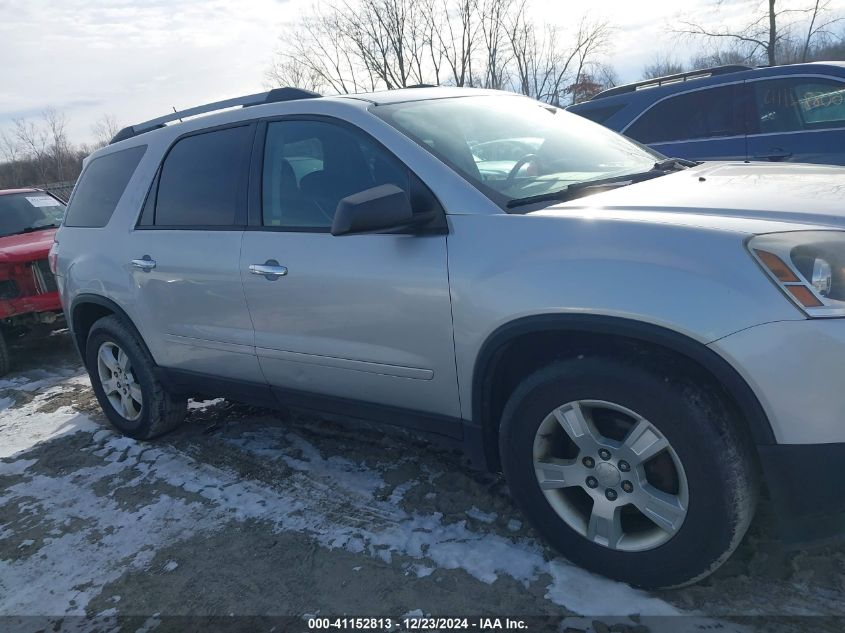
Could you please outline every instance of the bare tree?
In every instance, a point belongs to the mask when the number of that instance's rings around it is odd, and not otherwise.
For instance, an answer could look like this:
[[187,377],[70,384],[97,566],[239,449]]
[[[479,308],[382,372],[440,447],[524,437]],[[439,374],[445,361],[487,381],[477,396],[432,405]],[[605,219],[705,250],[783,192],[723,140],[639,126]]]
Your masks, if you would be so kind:
[[39,179],[42,183],[46,181],[46,177],[48,168],[48,136],[46,130],[32,121],[27,119],[13,119],[14,129],[14,134],[22,150],[37,166]]
[[6,164],[7,164],[12,186],[19,186],[23,184],[20,179],[21,173],[21,148],[20,143],[17,137],[4,131],[0,133],[0,151]]
[[319,73],[311,66],[298,62],[286,55],[275,56],[270,68],[265,72],[265,84],[270,88],[287,86],[300,88],[316,92],[320,91],[324,83]]
[[[574,59],[576,63],[575,84],[579,84],[585,73],[594,63],[596,57],[605,52],[609,45],[612,34],[612,28],[607,20],[592,21],[586,14],[581,20],[576,36],[574,50]],[[572,103],[576,103],[578,95],[572,91]]]
[[298,85],[301,78],[306,78],[311,89],[344,94],[375,88],[375,78],[368,77],[346,38],[342,36],[343,17],[335,10],[322,13],[315,11],[304,17],[282,34],[274,62],[266,78],[271,85]]
[[658,54],[652,57],[652,61],[643,68],[642,79],[650,79],[673,75],[682,73],[686,71],[684,64],[674,60],[671,56]]
[[574,34],[551,24],[538,25],[529,15],[528,0],[357,0],[337,0],[342,4],[324,5],[290,27],[285,33],[266,78],[269,85],[296,85],[317,90],[344,93],[382,88],[391,89],[429,83],[509,89],[559,104],[568,86],[586,74],[597,74],[598,62],[608,47],[610,28],[606,22],[581,19]]
[[734,46],[729,48],[716,48],[708,52],[703,52],[691,57],[688,67],[692,69],[700,69],[709,68],[727,65],[745,65],[754,63],[753,57],[749,56],[748,52],[739,47]]
[[606,63],[597,62],[595,65],[595,77],[602,90],[604,90],[620,85],[619,77],[614,67]]
[[542,50],[541,40],[526,18],[523,5],[518,12],[512,22],[508,31],[509,36],[517,71],[517,81],[516,90],[525,95],[538,95],[541,91],[543,82],[540,78],[541,73],[539,67],[541,63]]
[[108,145],[121,128],[116,118],[113,114],[102,114],[91,126],[91,131],[95,139],[95,147],[98,148]]
[[2,154],[5,161],[9,163],[15,163],[21,158],[21,152],[20,143],[18,139],[4,131],[0,133],[0,151]]
[[360,0],[354,7],[346,3],[340,12],[344,35],[351,40],[356,54],[365,67],[389,89],[404,87],[416,83],[423,83],[423,71],[420,63],[425,42],[425,30],[418,27],[425,19],[420,10],[420,5],[412,0]]
[[610,24],[605,21],[592,22],[586,15],[582,18],[575,33],[566,38],[559,27],[548,25],[538,32],[533,23],[527,16],[526,7],[524,2],[512,16],[508,29],[508,33],[515,65],[516,79],[514,88],[526,95],[558,105],[562,102],[563,95],[569,93],[573,102],[580,98],[580,86],[585,73],[609,44],[611,32]]
[[[697,37],[736,42],[749,46],[753,55],[762,50],[770,65],[775,65],[777,61],[777,45],[783,35],[778,33],[777,19],[776,0],[765,0],[764,4],[757,8],[752,21],[737,31],[732,30],[727,26],[721,26],[709,28],[699,23],[686,20],[680,20],[681,28],[677,30],[678,33]],[[721,6],[721,0],[716,5]]]
[[[814,39],[825,33],[830,26],[841,18],[826,21],[822,16],[830,10],[829,0],[812,0],[809,5],[800,6],[781,0],[740,0],[741,4],[747,7],[751,20],[739,29],[732,29],[726,25],[710,26],[700,22],[680,19],[681,28],[675,30],[679,34],[716,41],[729,42],[745,48],[749,59],[761,55],[769,65],[775,65],[783,61],[781,50],[793,36],[794,31],[803,19],[810,21],[804,42],[802,59],[806,57]],[[717,10],[722,8],[723,0],[718,0],[715,4]]]
[[439,56],[445,60],[445,65],[450,73],[447,81],[456,86],[472,86],[472,58],[475,51],[474,46],[477,23],[476,16],[477,0],[443,0],[432,18],[435,22],[433,44]]
[[430,16],[434,13],[435,0],[420,0],[413,4],[416,12],[413,20],[409,23],[409,55],[412,66],[412,75],[418,83],[423,84],[433,75],[435,84],[439,84],[439,71],[442,64],[442,58],[434,53],[433,45],[434,39],[434,23]]
[[65,114],[50,106],[45,109],[42,113],[42,118],[45,124],[48,141],[48,154],[55,167],[55,172],[59,180],[64,180],[66,176],[66,170],[70,157],[70,151],[69,144],[66,133],[66,128],[67,120]]
[[444,57],[442,49],[439,45],[439,29],[441,25],[440,0],[419,0],[420,8],[426,18],[420,28],[424,34],[426,60],[421,61],[422,66],[428,62],[430,69],[430,75],[435,85],[441,85],[441,75],[444,64]]
[[510,61],[507,43],[507,36],[506,21],[516,5],[515,0],[484,0],[480,8],[480,29],[482,38],[484,59],[484,69],[483,87],[493,89],[504,89],[507,78],[507,68]]
[[831,27],[843,20],[843,16],[828,18],[825,16],[830,13],[830,0],[815,0],[811,10],[811,14],[802,49],[800,61],[807,62],[810,49],[814,39],[831,35]]
[[67,122],[66,114],[48,106],[37,119],[15,119],[11,128],[0,133],[0,189],[12,186],[38,186],[57,181],[74,180],[80,173],[84,156],[91,152],[84,146],[76,146],[70,143],[66,130]]

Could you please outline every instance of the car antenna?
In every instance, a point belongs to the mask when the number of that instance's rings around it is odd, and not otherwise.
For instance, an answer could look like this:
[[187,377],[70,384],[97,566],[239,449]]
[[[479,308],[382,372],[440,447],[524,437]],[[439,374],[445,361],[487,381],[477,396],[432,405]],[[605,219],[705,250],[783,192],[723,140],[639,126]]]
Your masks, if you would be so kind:
[[[173,112],[178,115],[178,111],[176,110],[175,106],[172,106]],[[179,117],[179,122],[181,123],[183,122],[181,117]]]

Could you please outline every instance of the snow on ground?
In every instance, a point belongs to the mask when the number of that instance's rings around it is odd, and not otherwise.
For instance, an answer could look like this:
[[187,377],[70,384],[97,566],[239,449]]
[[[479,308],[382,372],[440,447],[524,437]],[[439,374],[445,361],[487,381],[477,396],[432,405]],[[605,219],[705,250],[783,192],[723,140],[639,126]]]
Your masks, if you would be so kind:
[[92,431],[102,427],[69,407],[63,407],[50,414],[37,415],[39,404],[43,403],[46,396],[63,393],[62,387],[52,387],[40,394],[28,404],[19,408],[5,407],[0,412],[2,419],[0,426],[0,458],[8,458],[33,447],[39,443],[52,439],[64,434],[85,430]]
[[[440,513],[415,513],[400,509],[391,501],[377,501],[373,496],[385,483],[377,472],[340,457],[323,458],[312,444],[282,428],[257,440],[254,433],[231,443],[268,459],[282,459],[295,470],[286,489],[277,490],[169,448],[146,445],[115,434],[65,406],[49,414],[37,414],[41,395],[24,407],[4,412],[0,429],[6,458],[63,434],[86,431],[92,436],[82,451],[103,461],[74,471],[67,477],[40,474],[33,459],[0,462],[0,475],[17,475],[21,480],[2,491],[0,502],[5,505],[25,501],[19,510],[49,525],[61,526],[80,521],[90,527],[69,535],[57,528],[49,532],[39,547],[40,558],[0,566],[3,590],[0,613],[33,613],[43,609],[52,614],[83,614],[89,598],[128,567],[145,567],[160,547],[230,520],[267,520],[275,530],[303,532],[325,547],[367,553],[389,562],[398,553],[442,569],[462,569],[481,582],[492,583],[505,574],[525,585],[550,572],[553,581],[547,588],[548,598],[568,610],[587,615],[671,615],[679,612],[663,601],[558,561],[547,562],[542,549],[530,539],[512,539],[474,530],[464,521],[445,524]],[[98,490],[99,484],[121,477],[123,490],[164,484],[198,497],[194,502],[162,494],[152,503],[138,507],[125,505]],[[583,597],[591,592],[613,593],[613,605],[591,604]],[[473,508],[466,514],[490,524],[495,516]],[[109,526],[120,526],[110,535],[94,540],[88,538],[92,531],[102,531]],[[574,596],[562,584],[584,588]],[[86,583],[91,586],[84,592],[75,588]],[[290,457],[290,449],[304,457]],[[178,514],[179,521],[164,520]]]
[[[583,571],[554,554],[540,542],[512,507],[501,479],[462,468],[459,457],[404,434],[290,414],[278,414],[218,400],[192,404],[185,427],[153,443],[143,443],[116,435],[105,423],[79,365],[64,350],[36,353],[31,362],[54,363],[55,371],[26,370],[0,383],[0,615],[163,615],[233,609],[242,614],[304,614],[321,605],[325,614],[433,612],[574,615],[593,617],[634,626],[628,616],[661,616],[685,613],[699,617],[665,621],[665,630],[690,630],[712,625],[740,631],[740,624],[708,621],[705,616],[765,613],[845,613],[838,593],[842,590],[842,549],[824,555],[829,568],[809,573],[792,559],[787,566],[794,574],[759,591],[751,564],[726,576],[723,591],[717,579],[692,589],[655,595]],[[749,560],[766,568],[775,549],[762,557],[754,551]],[[809,587],[816,597],[805,601],[795,596]],[[267,603],[252,582],[276,598]],[[735,595],[737,583],[753,596]],[[299,595],[303,583],[312,589]]]

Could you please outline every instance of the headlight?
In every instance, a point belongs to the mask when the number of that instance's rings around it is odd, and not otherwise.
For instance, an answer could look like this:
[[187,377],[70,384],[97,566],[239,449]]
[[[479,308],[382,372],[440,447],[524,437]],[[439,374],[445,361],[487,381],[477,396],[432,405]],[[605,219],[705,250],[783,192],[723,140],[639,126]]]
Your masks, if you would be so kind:
[[845,317],[845,232],[833,231],[797,231],[786,233],[770,234],[754,237],[747,243],[751,254],[788,297],[796,303],[809,317]]

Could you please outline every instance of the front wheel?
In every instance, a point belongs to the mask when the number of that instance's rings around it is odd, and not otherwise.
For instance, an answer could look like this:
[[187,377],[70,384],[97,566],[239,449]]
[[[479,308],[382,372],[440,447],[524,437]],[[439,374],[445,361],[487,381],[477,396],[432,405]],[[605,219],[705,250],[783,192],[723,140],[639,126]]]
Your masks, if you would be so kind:
[[750,449],[728,406],[706,386],[678,371],[644,366],[609,357],[584,357],[556,363],[529,376],[516,390],[505,407],[499,440],[504,471],[514,498],[537,529],[569,560],[598,573],[643,587],[658,588],[689,584],[711,573],[727,559],[742,539],[753,515],[758,490]]
[[186,398],[168,392],[155,375],[153,359],[134,329],[117,316],[109,316],[98,320],[92,327],[86,343],[86,362],[94,392],[109,421],[124,434],[137,439],[150,439],[163,434],[177,427],[184,417],[187,405]]

